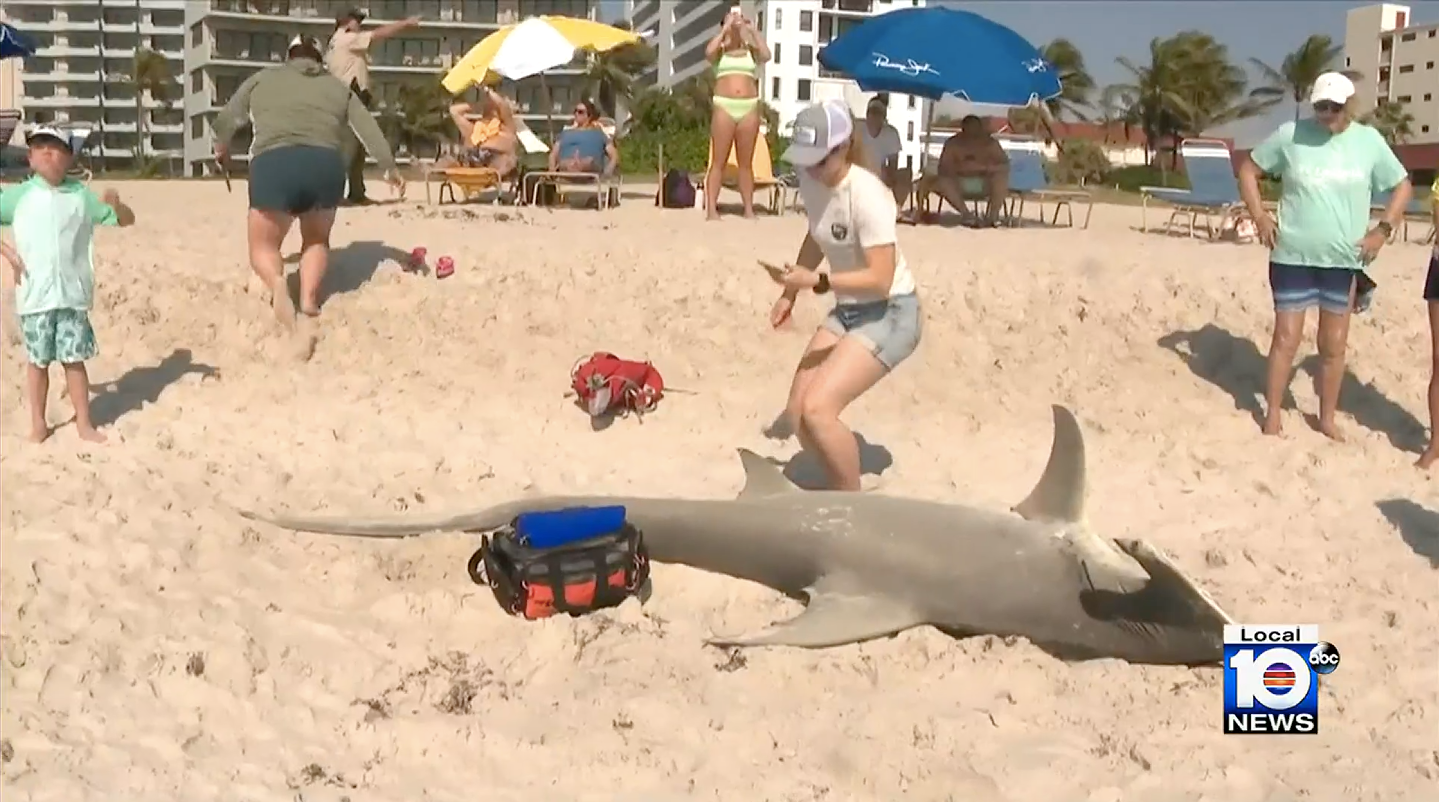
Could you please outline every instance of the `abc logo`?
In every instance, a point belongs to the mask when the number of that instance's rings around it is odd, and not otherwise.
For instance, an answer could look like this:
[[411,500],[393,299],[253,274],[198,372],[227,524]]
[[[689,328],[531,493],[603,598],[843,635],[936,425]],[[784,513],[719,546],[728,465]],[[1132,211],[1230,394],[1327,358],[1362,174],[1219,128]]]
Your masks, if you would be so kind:
[[1313,647],[1308,656],[1309,665],[1316,674],[1325,675],[1333,673],[1340,664],[1340,655],[1336,647],[1329,643],[1321,641]]

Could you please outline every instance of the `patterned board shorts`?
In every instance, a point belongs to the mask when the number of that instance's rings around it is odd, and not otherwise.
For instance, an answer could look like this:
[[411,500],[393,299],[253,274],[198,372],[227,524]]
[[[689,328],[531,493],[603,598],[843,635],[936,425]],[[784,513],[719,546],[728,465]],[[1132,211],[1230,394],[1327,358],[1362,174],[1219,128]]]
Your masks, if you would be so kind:
[[65,364],[82,363],[99,355],[98,345],[87,312],[73,309],[59,309],[20,316],[20,324],[27,356],[30,363],[44,368],[53,362]]

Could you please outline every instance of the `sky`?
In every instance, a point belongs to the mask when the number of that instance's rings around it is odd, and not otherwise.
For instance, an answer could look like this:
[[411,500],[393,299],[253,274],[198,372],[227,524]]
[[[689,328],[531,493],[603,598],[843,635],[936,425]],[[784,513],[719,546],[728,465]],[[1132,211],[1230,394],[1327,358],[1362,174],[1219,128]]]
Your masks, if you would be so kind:
[[[1187,2],[1094,0],[1044,1],[1008,0],[983,2],[946,2],[942,3],[974,12],[1012,28],[1038,47],[1058,37],[1069,38],[1084,55],[1089,70],[1099,86],[1123,82],[1127,73],[1114,60],[1123,55],[1141,64],[1147,61],[1149,40],[1192,28],[1208,32],[1229,48],[1232,61],[1246,66],[1253,57],[1275,66],[1312,34],[1326,34],[1343,43],[1346,10],[1375,3],[1340,0],[1191,0]],[[1265,117],[1243,121],[1214,133],[1235,138],[1239,147],[1251,146],[1286,119],[1293,119],[1293,105],[1283,104]],[[1420,0],[1399,4],[1410,6],[1412,25],[1439,22],[1439,0]],[[619,0],[609,0],[606,15],[613,20],[622,11]]]

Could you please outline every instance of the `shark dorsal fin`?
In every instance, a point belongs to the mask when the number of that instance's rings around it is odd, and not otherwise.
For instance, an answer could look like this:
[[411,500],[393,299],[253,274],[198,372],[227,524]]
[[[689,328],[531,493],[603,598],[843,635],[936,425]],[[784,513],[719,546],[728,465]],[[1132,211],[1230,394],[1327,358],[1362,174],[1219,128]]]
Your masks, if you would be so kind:
[[1085,495],[1085,452],[1082,432],[1072,412],[1063,406],[1053,405],[1054,434],[1051,452],[1042,477],[1028,496],[1013,510],[1027,520],[1077,523],[1083,519]]
[[738,449],[745,475],[745,483],[738,498],[756,498],[800,491],[798,487],[788,480],[780,469],[768,460],[754,452],[744,448]]

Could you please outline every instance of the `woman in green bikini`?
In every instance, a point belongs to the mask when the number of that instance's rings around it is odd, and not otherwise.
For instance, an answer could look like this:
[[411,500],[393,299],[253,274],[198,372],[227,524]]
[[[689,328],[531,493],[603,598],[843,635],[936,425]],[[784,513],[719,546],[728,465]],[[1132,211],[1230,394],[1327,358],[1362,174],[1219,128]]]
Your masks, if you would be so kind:
[[705,183],[707,218],[718,219],[716,204],[730,150],[734,147],[738,168],[738,186],[746,218],[754,217],[753,203],[754,181],[752,162],[761,123],[759,87],[756,75],[758,66],[771,58],[770,50],[753,26],[735,7],[726,17],[718,34],[706,46],[706,56],[715,68],[716,84],[713,98],[711,164]]

